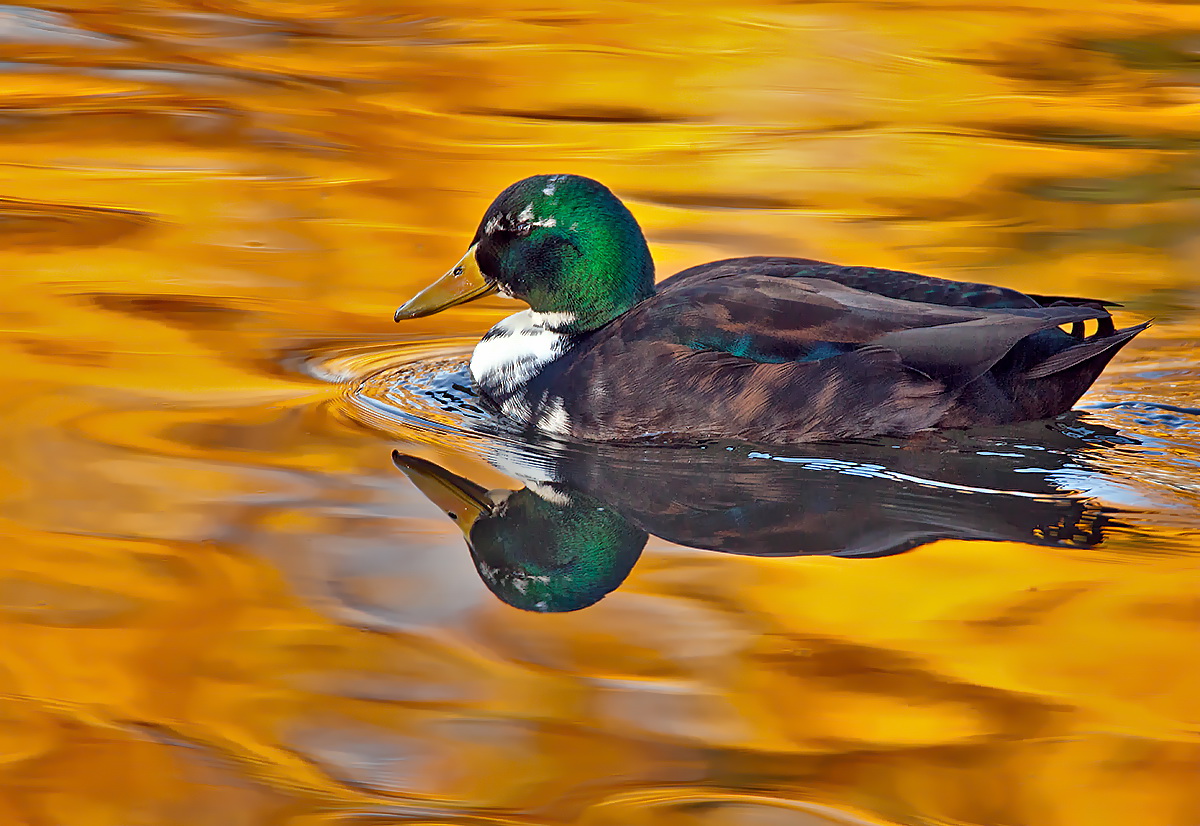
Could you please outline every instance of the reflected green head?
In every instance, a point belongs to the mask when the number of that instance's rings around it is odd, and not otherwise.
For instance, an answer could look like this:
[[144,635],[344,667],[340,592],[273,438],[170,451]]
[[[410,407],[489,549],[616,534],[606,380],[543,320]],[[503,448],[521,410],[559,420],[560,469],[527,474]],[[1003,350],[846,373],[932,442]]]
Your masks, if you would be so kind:
[[504,602],[525,610],[545,612],[573,611],[589,606],[619,586],[632,569],[648,539],[648,534],[625,521],[624,517],[600,501],[575,491],[555,502],[526,488],[510,494],[491,515],[483,516],[471,526],[468,539],[473,559],[484,583]]

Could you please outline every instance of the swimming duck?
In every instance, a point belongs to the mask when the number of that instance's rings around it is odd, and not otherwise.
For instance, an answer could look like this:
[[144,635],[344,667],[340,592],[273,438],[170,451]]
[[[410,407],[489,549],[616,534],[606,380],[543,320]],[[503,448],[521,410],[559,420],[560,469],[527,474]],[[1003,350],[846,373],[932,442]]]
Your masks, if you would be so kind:
[[[531,176],[504,189],[486,211],[463,258],[448,273],[395,311],[396,321],[418,318],[494,293],[526,302],[530,308],[505,318],[485,334],[473,352],[469,368],[479,390],[505,417],[528,429],[560,437],[596,441],[735,439],[765,444],[911,434],[929,428],[963,428],[1053,417],[1070,409],[1120,348],[1149,324],[1117,330],[1103,300],[1031,295],[996,286],[947,280],[905,272],[778,257],[744,257],[711,262],[684,270],[656,285],[652,258],[640,227],[626,206],[601,183],[577,175]],[[1097,331],[1085,336],[1084,321],[1096,320]]]

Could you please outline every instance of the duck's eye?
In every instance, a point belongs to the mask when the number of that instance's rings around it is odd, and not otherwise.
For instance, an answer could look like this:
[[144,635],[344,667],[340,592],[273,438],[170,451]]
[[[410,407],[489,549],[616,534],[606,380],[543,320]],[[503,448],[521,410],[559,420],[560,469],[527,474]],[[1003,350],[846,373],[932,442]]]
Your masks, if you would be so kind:
[[453,271],[453,275],[456,276],[462,275],[463,271],[463,266],[456,266]]
[[457,514],[453,512],[447,512],[448,517],[455,521],[457,521]]

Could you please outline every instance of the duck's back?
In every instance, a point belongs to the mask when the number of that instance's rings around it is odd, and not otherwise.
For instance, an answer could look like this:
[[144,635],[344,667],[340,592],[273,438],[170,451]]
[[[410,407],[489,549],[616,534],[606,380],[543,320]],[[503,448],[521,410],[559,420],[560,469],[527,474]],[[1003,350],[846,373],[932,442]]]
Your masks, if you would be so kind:
[[818,278],[885,297],[944,306],[1002,309],[1026,309],[1063,303],[1075,306],[1113,306],[1111,302],[1087,298],[1032,295],[1008,288],[982,283],[951,280],[904,271],[862,266],[846,266],[810,259],[783,257],[754,256],[719,260],[702,264],[680,271],[659,284],[659,290],[667,290],[707,280],[730,277],[749,272],[777,278]]
[[[556,411],[557,433],[597,440],[732,438],[766,442],[796,442],[910,433],[927,428],[999,424],[1055,415],[1069,408],[1118,349],[1142,328],[1114,331],[1108,312],[1088,299],[1062,300],[1049,307],[1013,290],[864,268],[842,268],[804,260],[753,258],[718,262],[683,272],[661,283],[657,293],[613,322],[578,341],[527,387],[531,399]],[[1081,323],[1097,319],[1100,331],[1087,338],[1057,328]],[[885,292],[937,297],[938,303],[890,297]],[[870,292],[844,284],[868,282],[878,274]]]

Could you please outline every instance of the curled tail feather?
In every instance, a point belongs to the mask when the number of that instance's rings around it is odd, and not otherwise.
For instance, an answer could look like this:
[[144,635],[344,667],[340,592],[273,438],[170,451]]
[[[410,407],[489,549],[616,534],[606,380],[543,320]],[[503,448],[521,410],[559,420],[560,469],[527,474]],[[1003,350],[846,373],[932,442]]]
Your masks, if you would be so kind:
[[1024,379],[1039,379],[1067,370],[1104,354],[1112,355],[1118,349],[1141,332],[1150,326],[1151,321],[1119,330],[1114,330],[1110,319],[1107,332],[1103,326],[1094,336],[1051,356],[1024,372]]

